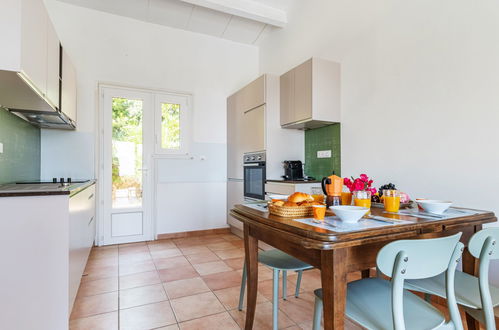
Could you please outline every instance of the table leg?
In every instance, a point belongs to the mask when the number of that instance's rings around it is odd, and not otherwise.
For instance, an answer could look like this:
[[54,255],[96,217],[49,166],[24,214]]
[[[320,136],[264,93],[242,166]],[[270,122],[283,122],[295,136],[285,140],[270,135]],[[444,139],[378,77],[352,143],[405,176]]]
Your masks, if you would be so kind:
[[346,249],[335,249],[333,250],[323,250],[321,253],[321,278],[323,294],[323,300],[324,330],[343,329],[344,325],[346,298],[347,277],[346,262]]
[[[475,258],[470,254],[467,247],[463,253],[462,259],[462,263],[463,271],[469,274],[477,276],[478,270],[477,272],[478,265]],[[478,321],[476,321],[473,317],[466,313],[466,321],[468,330],[476,330],[480,329],[480,325]]]
[[247,272],[247,305],[246,312],[245,329],[248,330],[252,329],[253,325],[254,318],[256,306],[257,291],[258,279],[258,240],[254,237],[250,235],[249,230],[249,226],[245,225],[244,226],[245,259]]

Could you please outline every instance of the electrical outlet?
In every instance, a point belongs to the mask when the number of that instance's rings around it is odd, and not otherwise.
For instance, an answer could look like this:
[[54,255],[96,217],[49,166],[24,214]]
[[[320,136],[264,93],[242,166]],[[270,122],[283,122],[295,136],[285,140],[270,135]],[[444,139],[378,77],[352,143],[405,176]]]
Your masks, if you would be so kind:
[[3,143],[0,143],[0,154],[3,153]]
[[323,150],[321,151],[317,151],[317,158],[331,158],[331,150]]

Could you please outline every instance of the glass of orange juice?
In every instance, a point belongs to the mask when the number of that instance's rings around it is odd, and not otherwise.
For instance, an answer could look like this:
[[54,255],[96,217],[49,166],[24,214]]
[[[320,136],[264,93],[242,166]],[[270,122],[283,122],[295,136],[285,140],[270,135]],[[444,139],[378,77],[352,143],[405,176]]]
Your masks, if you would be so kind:
[[400,192],[396,190],[383,190],[383,199],[385,210],[385,211],[390,212],[396,213],[399,211],[400,205]]
[[325,196],[323,192],[321,187],[312,187],[311,190],[311,195],[314,199],[315,202],[324,203]]
[[313,215],[315,220],[320,220],[320,221],[324,220],[326,211],[326,206],[324,205],[313,205]]
[[369,208],[371,208],[371,192],[369,191],[354,191],[353,193],[354,205]]
[[352,201],[352,194],[351,192],[347,192],[343,191],[342,193],[341,191],[341,205],[351,205]]

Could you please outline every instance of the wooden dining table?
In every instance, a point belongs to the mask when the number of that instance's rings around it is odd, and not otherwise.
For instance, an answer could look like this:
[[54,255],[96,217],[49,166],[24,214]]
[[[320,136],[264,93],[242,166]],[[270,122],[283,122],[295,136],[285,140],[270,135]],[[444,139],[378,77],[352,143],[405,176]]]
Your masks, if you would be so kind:
[[[229,214],[243,223],[248,288],[245,330],[252,329],[254,320],[258,285],[258,242],[262,241],[321,270],[321,283],[323,291],[324,329],[343,329],[344,325],[347,287],[347,273],[361,271],[363,277],[369,277],[369,269],[376,266],[376,257],[379,250],[389,242],[402,239],[415,239],[440,237],[462,232],[461,241],[466,245],[473,234],[482,229],[483,224],[498,221],[493,212],[475,210],[477,213],[455,211],[460,214],[450,219],[425,218],[414,215],[388,214],[383,209],[371,208],[371,214],[394,220],[385,226],[348,232],[335,232],[333,227],[321,228],[296,221],[292,218],[279,217],[245,205],[235,205]],[[474,275],[478,273],[477,260],[465,249],[462,260],[463,271]],[[467,314],[466,321],[469,329],[479,329],[479,324]],[[328,210],[327,216],[334,215]]]

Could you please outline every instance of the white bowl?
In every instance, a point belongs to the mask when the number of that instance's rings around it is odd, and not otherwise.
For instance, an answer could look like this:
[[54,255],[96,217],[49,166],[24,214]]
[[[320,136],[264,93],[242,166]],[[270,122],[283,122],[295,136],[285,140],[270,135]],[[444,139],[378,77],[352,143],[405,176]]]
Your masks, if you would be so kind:
[[343,222],[348,223],[354,223],[360,220],[369,210],[368,208],[356,206],[332,206],[331,209]]
[[442,214],[452,205],[452,201],[434,200],[416,200],[417,204],[423,208],[426,212],[431,213],[438,214]]

